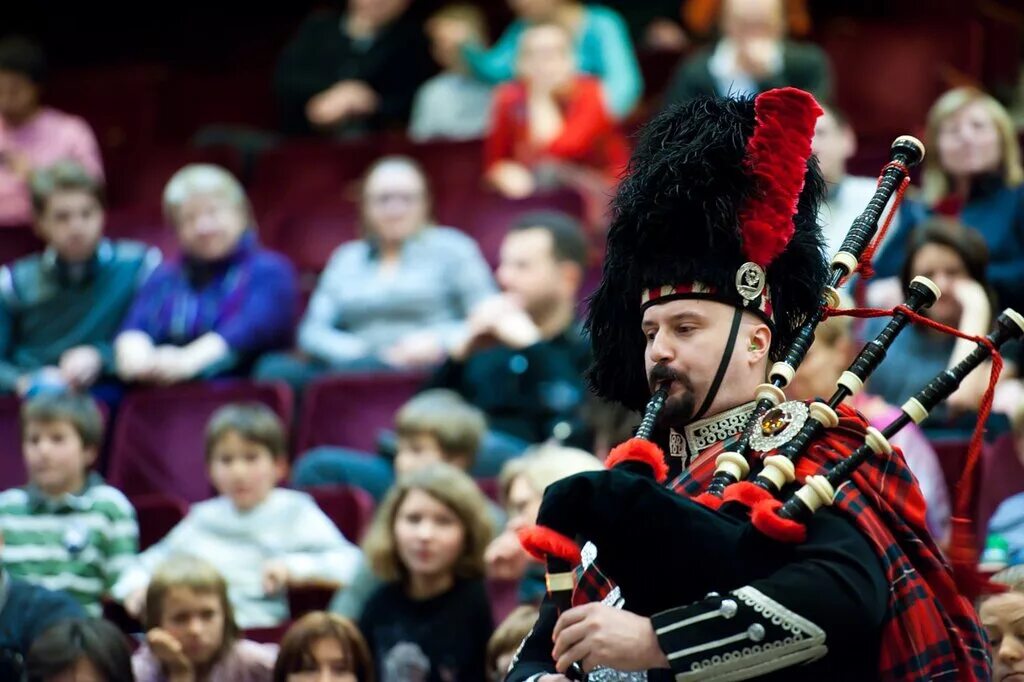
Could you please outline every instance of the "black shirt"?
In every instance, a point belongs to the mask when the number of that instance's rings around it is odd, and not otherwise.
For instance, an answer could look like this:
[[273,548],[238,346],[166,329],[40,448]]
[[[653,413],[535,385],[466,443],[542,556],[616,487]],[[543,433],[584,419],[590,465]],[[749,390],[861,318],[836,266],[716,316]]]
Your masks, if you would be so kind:
[[378,679],[408,682],[479,682],[486,679],[485,668],[486,646],[493,629],[492,615],[483,580],[457,580],[452,589],[436,597],[421,601],[410,599],[401,583],[390,583],[380,588],[368,601],[359,624],[372,653]]
[[429,54],[427,40],[411,8],[371,38],[354,40],[343,29],[343,16],[336,12],[317,12],[307,19],[279,57],[275,77],[275,88],[280,107],[282,129],[292,135],[312,132],[305,113],[305,107],[311,98],[342,80],[354,80],[366,82],[380,97],[379,109],[370,119],[346,124],[340,133],[395,127],[404,128],[409,116],[416,90],[437,69]]
[[575,325],[558,336],[520,350],[503,347],[492,348],[475,353],[462,363],[450,360],[441,367],[430,382],[431,388],[446,388],[456,391],[465,399],[485,412],[491,429],[519,438],[529,443],[539,443],[551,438],[557,425],[565,423],[571,430],[567,442],[572,445],[589,448],[591,444],[586,436],[580,412],[587,393],[583,375],[591,361],[590,344]]

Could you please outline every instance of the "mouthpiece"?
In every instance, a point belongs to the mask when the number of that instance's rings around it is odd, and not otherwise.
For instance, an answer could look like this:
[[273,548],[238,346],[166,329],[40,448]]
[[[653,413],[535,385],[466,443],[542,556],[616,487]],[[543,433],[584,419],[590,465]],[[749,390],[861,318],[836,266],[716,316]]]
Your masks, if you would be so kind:
[[909,167],[915,166],[921,162],[925,155],[925,146],[920,140],[913,136],[908,135],[904,135],[895,139],[891,147],[891,152],[893,157],[902,156],[905,164]]

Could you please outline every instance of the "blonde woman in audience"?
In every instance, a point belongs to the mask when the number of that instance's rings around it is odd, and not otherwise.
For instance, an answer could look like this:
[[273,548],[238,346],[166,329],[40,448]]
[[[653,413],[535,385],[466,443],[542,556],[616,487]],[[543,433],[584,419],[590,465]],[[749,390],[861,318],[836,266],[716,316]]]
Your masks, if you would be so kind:
[[364,543],[364,549],[377,576],[387,582],[370,598],[360,619],[360,628],[367,640],[380,678],[388,682],[403,680],[485,680],[485,648],[493,627],[491,611],[483,580],[484,570],[483,551],[492,534],[484,496],[467,474],[450,465],[437,462],[401,478],[382,503]]
[[197,557],[181,555],[169,559],[157,567],[147,589],[144,623],[147,629],[145,643],[132,655],[132,666],[137,682],[269,682],[277,653],[277,645],[261,644],[240,638],[224,578],[211,564]]
[[179,170],[166,185],[163,198],[165,217],[174,226],[182,253],[180,257],[163,263],[138,292],[115,343],[116,372],[124,381],[167,384],[243,371],[258,354],[285,346],[290,340],[298,300],[295,268],[282,256],[262,248],[257,240],[249,202],[238,180],[221,167],[195,163]]
[[472,238],[452,228],[436,226],[430,221],[430,198],[424,173],[413,159],[391,155],[378,160],[368,171],[363,184],[361,211],[364,237],[338,246],[324,270],[298,330],[298,349],[304,357],[279,354],[263,358],[256,370],[257,378],[286,380],[298,390],[317,375],[357,371],[424,368],[438,364],[462,335],[465,319],[472,307],[496,290],[490,270]]
[[289,618],[285,590],[289,584],[313,581],[347,584],[353,577],[361,559],[360,550],[349,542],[307,493],[276,487],[286,467],[285,431],[278,417],[266,405],[254,404],[228,405],[214,413],[206,429],[206,455],[209,478],[220,496],[193,505],[186,517],[163,539],[142,553],[116,584],[112,593],[134,614],[141,613],[147,586],[157,566],[172,555],[184,553],[206,557],[227,581],[229,597],[239,628],[275,627]]
[[548,444],[530,450],[520,458],[509,461],[502,470],[499,480],[501,497],[505,504],[508,520],[505,529],[488,547],[485,553],[488,578],[507,580],[520,580],[520,601],[524,603],[539,603],[545,592],[543,567],[532,560],[521,547],[516,534],[519,529],[535,523],[545,488],[555,482],[573,474],[602,469],[602,464],[595,456],[581,450]]
[[487,646],[487,666],[488,680],[495,682],[502,682],[505,678],[513,657],[521,644],[536,623],[540,611],[536,606],[522,605],[513,610],[495,630]]
[[927,147],[919,202],[906,202],[899,229],[887,242],[876,258],[875,268],[880,279],[872,286],[871,299],[886,303],[899,299],[898,289],[888,277],[897,275],[904,255],[907,236],[913,227],[932,214],[955,217],[980,232],[991,254],[988,277],[1001,305],[1020,309],[1024,299],[1024,227],[1024,175],[1018,138],[1010,116],[1001,104],[983,91],[968,86],[949,90],[937,100],[928,113],[925,140]]
[[274,668],[274,682],[374,682],[373,665],[368,646],[358,628],[351,620],[335,614],[320,612],[311,612],[302,617],[289,628],[281,642],[279,655]]

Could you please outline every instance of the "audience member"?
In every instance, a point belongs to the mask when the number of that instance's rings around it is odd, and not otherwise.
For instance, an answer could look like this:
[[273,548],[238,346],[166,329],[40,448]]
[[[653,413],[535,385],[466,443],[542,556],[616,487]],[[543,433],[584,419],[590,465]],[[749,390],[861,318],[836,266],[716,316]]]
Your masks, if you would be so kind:
[[463,332],[464,320],[473,306],[495,290],[490,271],[473,239],[452,228],[434,226],[429,220],[429,195],[424,174],[416,162],[405,157],[383,157],[366,174],[362,198],[364,238],[342,245],[333,253],[311,299],[298,331],[298,348],[305,357],[278,354],[265,357],[256,368],[257,378],[285,380],[298,390],[318,375],[331,372],[424,368],[438,364]]
[[313,612],[307,614],[294,623],[285,634],[281,642],[280,652],[274,670],[273,682],[374,682],[373,664],[369,649],[364,638],[354,623],[346,618],[331,613]]
[[[923,313],[932,320],[972,335],[985,335],[993,322],[993,309],[986,278],[988,254],[983,238],[976,230],[966,227],[952,218],[932,217],[919,226],[910,234],[901,279],[904,289],[915,276],[923,275],[933,281],[942,292],[942,297]],[[901,404],[941,371],[956,364],[974,350],[975,343],[917,325],[910,325],[895,340],[888,351],[886,360],[868,382],[869,390],[891,404]],[[991,363],[986,362],[968,376],[947,400],[936,408],[924,425],[926,429],[937,426],[960,414],[977,412],[989,379]],[[883,317],[867,324],[867,337],[872,338],[886,322]],[[1016,373],[1012,363],[1008,362],[1003,374],[1008,377]]]
[[425,38],[413,0],[351,0],[343,13],[323,10],[314,12],[299,29],[279,57],[275,75],[275,89],[279,104],[282,129],[291,135],[319,132],[336,136],[350,136],[387,128],[405,128],[416,90],[434,71]]
[[377,577],[388,582],[370,598],[359,622],[375,662],[375,668],[382,680],[485,680],[485,646],[493,628],[491,611],[483,581],[483,551],[492,534],[483,496],[468,475],[449,465],[437,462],[401,478],[385,499],[363,544]]
[[992,577],[994,582],[1006,585],[1010,589],[1004,593],[989,596],[981,602],[978,610],[980,619],[988,637],[993,667],[993,680],[1001,681],[1024,677],[1024,633],[1020,627],[1024,618],[1024,576],[1017,566]]
[[103,417],[95,402],[86,395],[46,394],[29,400],[21,406],[22,449],[29,480],[26,486],[0,492],[0,527],[5,539],[4,566],[12,576],[55,590],[62,590],[73,596],[92,615],[101,615],[101,597],[107,595],[137,551],[139,530],[134,507],[120,491],[105,484],[99,474],[91,471],[103,440]]
[[827,101],[831,94],[830,64],[827,55],[817,46],[787,39],[782,0],[723,0],[719,23],[721,36],[716,43],[695,53],[682,62],[666,93],[666,102],[670,104],[686,102],[699,95],[733,95],[754,94],[782,86],[792,86],[811,92],[820,100]]
[[575,53],[575,62],[580,70],[600,80],[605,108],[616,119],[624,119],[633,111],[642,94],[643,83],[635,53],[624,20],[613,10],[602,5],[585,4],[572,0],[509,0],[518,17],[492,47],[487,49],[470,40],[471,36],[465,34],[462,49],[466,62],[473,73],[487,82],[498,83],[510,80],[517,74],[517,55],[523,33],[532,25],[546,23],[560,23],[569,33]]
[[517,62],[517,80],[499,86],[496,92],[492,122],[485,146],[485,173],[487,181],[505,197],[522,198],[542,189],[557,186],[570,186],[592,195],[600,195],[606,206],[609,190],[629,161],[629,150],[624,136],[619,132],[603,104],[597,79],[577,74],[572,54],[571,37],[560,24],[540,23],[523,30],[519,40]]
[[212,565],[201,559],[188,556],[172,557],[157,567],[147,589],[144,623],[147,629],[145,643],[131,656],[136,682],[270,682],[278,646],[240,639],[225,580]]
[[28,226],[32,220],[32,205],[29,181],[35,171],[63,160],[75,161],[98,182],[102,182],[103,170],[98,145],[90,126],[79,117],[42,105],[41,96],[46,74],[46,59],[40,47],[23,38],[10,37],[0,40],[0,227]]
[[[722,11],[723,0],[683,0],[681,12],[685,27],[697,37],[702,38],[708,36],[715,30]],[[807,5],[809,0],[783,0],[784,5],[783,9],[788,36],[805,37],[811,30],[811,19]]]
[[833,105],[824,104],[824,114],[817,119],[812,146],[812,150],[817,159],[827,185],[827,194],[818,211],[818,221],[822,228],[826,246],[826,252],[829,258],[837,253],[852,223],[866,208],[877,187],[877,178],[852,176],[847,173],[847,163],[856,152],[856,140],[855,133],[846,116]]
[[689,45],[690,39],[683,27],[679,0],[650,0],[640,3],[630,0],[604,0],[602,4],[611,8],[620,14],[629,28],[632,39],[640,52],[649,51],[681,52]]
[[35,640],[26,659],[27,682],[134,682],[131,661],[131,650],[125,637],[114,625],[104,620],[98,618],[64,621],[52,626]]
[[457,4],[444,7],[432,16],[426,26],[434,59],[442,67],[442,72],[426,81],[419,89],[414,100],[408,133],[412,140],[420,142],[438,139],[459,140],[483,138],[487,130],[492,98],[492,87],[469,72],[460,49],[460,42],[467,34],[474,43],[485,43],[487,34],[486,20],[480,7],[468,4]]
[[986,274],[1001,307],[1021,309],[1024,299],[1021,284],[1024,280],[1024,173],[1017,136],[1008,113],[994,98],[974,88],[957,88],[946,93],[937,100],[928,113],[925,141],[929,153],[925,157],[920,202],[906,202],[898,230],[878,254],[874,267],[880,280],[872,286],[891,292],[888,297],[873,292],[874,299],[887,304],[892,298],[892,284],[885,285],[881,279],[897,275],[906,253],[905,248],[909,232],[930,214],[957,216],[965,224],[980,232],[992,257]]
[[114,376],[113,340],[138,288],[146,280],[161,259],[158,251],[135,242],[123,241],[112,242],[104,239],[103,184],[75,162],[65,161],[35,172],[31,183],[37,234],[46,242],[46,250],[0,267],[0,389],[26,395],[48,389],[86,390],[97,381]]
[[[999,557],[999,564],[1004,563],[1008,565],[1024,565],[1024,491],[1002,501],[987,524],[988,546],[998,546],[1000,553],[1005,552],[1005,557]],[[983,518],[978,521],[984,523]]]
[[183,255],[163,264],[141,288],[114,343],[117,374],[126,381],[167,384],[243,371],[257,354],[289,344],[298,300],[296,276],[293,267],[284,257],[260,247],[254,230],[250,206],[240,183],[229,173],[216,165],[194,164],[180,169],[166,185],[163,201],[166,218],[174,225]]
[[115,586],[113,593],[132,614],[141,614],[147,586],[156,567],[173,554],[205,557],[227,581],[232,608],[239,628],[276,627],[289,617],[285,589],[290,583],[317,580],[346,584],[351,580],[362,554],[344,537],[308,494],[276,487],[286,465],[286,437],[280,419],[268,408],[259,404],[240,404],[223,407],[214,414],[206,428],[206,457],[209,477],[220,497],[193,505],[186,517],[173,528],[167,536],[141,554]]
[[494,682],[502,682],[520,645],[532,629],[539,615],[539,609],[535,606],[524,605],[515,608],[495,630],[488,643],[486,659],[487,680]]
[[[25,658],[33,641],[44,631],[58,622],[69,619],[85,618],[86,614],[82,608],[71,596],[61,591],[54,591],[11,577],[0,559],[0,680],[21,680]],[[0,558],[4,549],[4,537],[0,532]]]
[[589,448],[590,442],[580,413],[587,394],[582,375],[590,362],[590,347],[575,319],[576,300],[586,263],[586,242],[576,221],[562,213],[542,211],[525,214],[511,227],[502,244],[497,277],[503,293],[480,303],[471,313],[464,338],[453,348],[450,358],[431,379],[431,386],[453,389],[486,414],[491,432],[478,461],[493,464],[487,471],[476,470],[478,475],[495,476],[503,461],[522,452],[526,446],[553,438]]
[[[836,389],[836,381],[853,360],[860,347],[855,347],[850,317],[833,317],[819,324],[815,330],[814,341],[800,365],[796,375],[787,388],[787,397],[798,400],[828,399]],[[927,506],[926,519],[929,531],[940,544],[945,544],[949,537],[951,511],[945,478],[936,453],[918,426],[911,422],[889,440],[892,445],[900,448],[907,463],[917,480]],[[900,408],[867,391],[861,391],[846,400],[846,404],[860,412],[871,425],[881,430],[901,414]],[[883,364],[879,372],[892,371],[894,366]]]
[[[486,427],[482,414],[478,409],[464,402],[458,394],[444,389],[433,389],[421,393],[409,401],[396,413],[397,449],[393,465],[384,458],[336,447],[319,448],[300,458],[295,467],[293,483],[300,487],[344,484],[355,485],[367,490],[378,500],[388,492],[395,479],[436,462],[445,462],[467,472],[473,468]],[[374,575],[368,563],[364,560],[350,584],[338,592],[331,604],[331,611],[358,620],[368,598],[382,584]],[[490,501],[486,500],[495,530],[504,524],[504,513]]]
[[393,462],[386,457],[330,446],[321,447],[307,453],[298,459],[293,469],[292,482],[299,487],[345,484],[356,485],[369,492],[375,499],[380,500],[392,485],[396,476],[400,476],[433,462],[444,461],[470,473],[474,469],[486,429],[485,418],[479,409],[467,403],[455,392],[444,389],[433,389],[422,392],[405,403],[395,414],[396,446]]
[[522,457],[508,462],[502,470],[499,480],[499,490],[506,509],[508,520],[502,533],[489,544],[484,555],[488,578],[504,580],[516,580],[520,582],[519,596],[521,603],[538,605],[545,594],[544,567],[532,560],[519,543],[516,531],[535,523],[545,488],[553,483],[573,474],[602,469],[602,464],[598,459],[583,451],[554,445],[544,445],[530,451]]

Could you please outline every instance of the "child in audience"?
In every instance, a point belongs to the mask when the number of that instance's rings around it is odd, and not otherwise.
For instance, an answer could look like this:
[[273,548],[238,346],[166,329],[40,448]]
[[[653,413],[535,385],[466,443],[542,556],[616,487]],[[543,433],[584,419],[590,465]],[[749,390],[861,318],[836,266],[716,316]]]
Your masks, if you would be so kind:
[[331,446],[316,448],[296,461],[292,482],[299,487],[340,484],[350,484],[365,489],[378,500],[389,490],[397,475],[401,475],[430,462],[445,461],[466,471],[472,470],[486,429],[486,422],[482,412],[462,399],[460,395],[451,390],[431,389],[416,395],[401,407],[395,415],[396,451],[393,463],[384,458]]
[[22,449],[28,476],[28,485],[0,492],[0,530],[4,538],[4,566],[11,576],[51,589],[67,591],[92,615],[101,615],[100,599],[107,594],[138,550],[138,526],[134,508],[120,491],[105,484],[98,474],[91,471],[103,438],[103,418],[95,402],[87,395],[47,394],[29,400],[21,406]]
[[269,682],[277,652],[276,645],[260,644],[239,638],[225,580],[212,565],[201,559],[182,555],[171,559],[158,566],[147,588],[144,624],[147,628],[146,641],[132,656],[132,666],[137,682]]
[[400,478],[382,504],[363,546],[377,576],[387,582],[369,599],[359,625],[368,642],[379,676],[385,680],[422,680],[426,682],[485,679],[484,649],[493,628],[490,607],[483,581],[483,550],[492,534],[483,496],[467,474],[446,463],[435,463]]
[[488,679],[494,682],[503,682],[513,657],[523,641],[530,632],[539,617],[539,610],[536,606],[522,605],[513,610],[497,628],[488,642],[486,655]]
[[61,621],[40,635],[33,644],[26,659],[27,682],[134,682],[131,663],[131,651],[124,635],[116,626],[101,618]]
[[140,614],[146,586],[154,569],[172,554],[188,554],[206,557],[226,579],[236,622],[242,629],[277,626],[289,617],[285,589],[289,583],[307,581],[349,583],[361,558],[360,552],[339,531],[308,494],[276,487],[286,464],[285,431],[277,415],[267,407],[256,403],[228,405],[215,412],[206,429],[206,456],[209,476],[220,497],[193,505],[186,517],[162,540],[145,551],[115,586],[114,595],[133,613]]
[[[480,410],[464,401],[457,393],[444,389],[432,389],[419,394],[406,403],[396,414],[397,448],[392,474],[382,457],[371,460],[364,455],[351,455],[335,449],[336,466],[343,471],[341,481],[353,482],[362,472],[379,471],[390,489],[395,475],[402,476],[435,462],[446,462],[464,471],[471,470],[487,425]],[[381,584],[365,560],[351,585],[340,591],[331,604],[332,611],[353,619],[358,619],[368,598]],[[485,500],[495,529],[504,525],[504,512],[490,500]],[[314,454],[319,466],[326,468],[332,453],[325,449]],[[353,456],[367,461],[352,460]]]
[[996,574],[992,579],[993,583],[1005,585],[1008,589],[1005,593],[989,596],[981,602],[978,608],[979,617],[988,637],[993,665],[993,680],[1002,681],[1024,677],[1024,635],[1021,625],[1024,620],[1024,573],[1019,565]]
[[482,138],[487,129],[492,91],[491,86],[470,73],[461,52],[461,43],[467,39],[479,44],[486,42],[486,20],[480,7],[469,4],[447,5],[434,13],[426,24],[426,32],[430,40],[432,55],[443,71],[422,84],[415,95],[409,129],[409,137],[417,142],[435,139],[460,140]]
[[280,652],[274,670],[273,682],[374,682],[372,662],[366,641],[354,623],[344,617],[324,612],[311,612],[302,617],[289,628],[281,642]]

